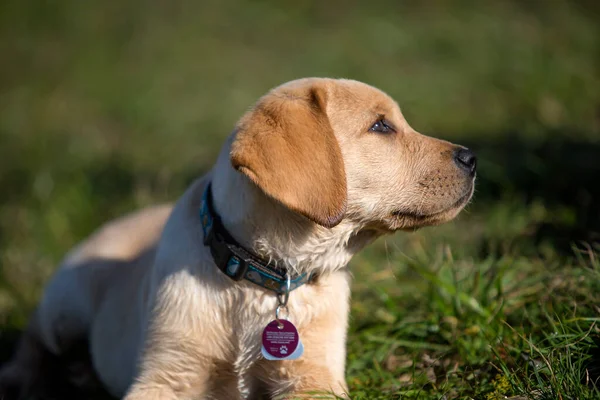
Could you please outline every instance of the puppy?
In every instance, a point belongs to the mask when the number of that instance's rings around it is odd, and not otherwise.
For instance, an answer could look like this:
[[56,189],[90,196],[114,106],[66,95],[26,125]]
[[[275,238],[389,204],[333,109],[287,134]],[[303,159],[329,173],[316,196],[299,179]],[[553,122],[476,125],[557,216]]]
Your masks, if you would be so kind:
[[[34,384],[43,350],[60,356],[74,344],[87,339],[94,370],[110,394],[130,400],[286,398],[308,397],[317,392],[346,396],[345,349],[350,292],[350,275],[346,265],[355,253],[382,234],[444,223],[454,218],[469,201],[474,189],[476,158],[469,149],[417,133],[406,123],[397,104],[383,92],[358,81],[311,78],[289,82],[268,92],[239,122],[224,146],[212,171],[192,184],[174,207],[162,206],[146,209],[106,225],[70,252],[48,286],[13,361],[3,370],[2,379],[25,388]],[[293,337],[274,353],[264,328],[285,326]]]

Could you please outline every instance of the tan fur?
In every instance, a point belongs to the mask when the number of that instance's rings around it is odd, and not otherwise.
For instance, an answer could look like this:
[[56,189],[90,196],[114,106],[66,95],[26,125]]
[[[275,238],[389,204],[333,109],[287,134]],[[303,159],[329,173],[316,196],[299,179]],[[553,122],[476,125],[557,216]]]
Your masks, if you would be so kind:
[[[333,227],[341,221],[346,210],[346,179],[342,155],[333,131],[329,123],[326,111],[326,92],[316,84],[291,88],[265,97],[240,122],[236,139],[232,147],[231,158],[233,166],[247,176],[267,194],[291,209],[326,227]],[[315,151],[316,147],[322,151]]]
[[[107,225],[72,251],[50,283],[33,319],[25,342],[1,376],[0,381],[32,382],[38,365],[39,350],[30,343],[32,337],[46,349],[61,355],[75,340],[88,339],[95,370],[109,391],[128,400],[177,399],[255,399],[261,394],[291,398],[315,390],[345,395],[345,346],[350,293],[348,262],[357,251],[382,234],[446,222],[458,214],[472,196],[474,177],[457,167],[453,159],[453,144],[419,134],[406,123],[396,103],[381,91],[356,81],[311,78],[290,82],[271,91],[242,119],[224,146],[212,171],[192,184],[173,208],[167,206],[146,210]],[[228,230],[241,244],[263,258],[294,273],[317,272],[318,279],[291,292],[288,317],[298,327],[306,352],[296,361],[266,361],[260,356],[261,330],[273,319],[277,301],[273,293],[246,281],[234,282],[218,270],[203,243],[198,212],[202,194],[208,182],[212,182],[215,207]],[[368,131],[375,121],[383,117],[395,126],[396,133],[385,134]]]

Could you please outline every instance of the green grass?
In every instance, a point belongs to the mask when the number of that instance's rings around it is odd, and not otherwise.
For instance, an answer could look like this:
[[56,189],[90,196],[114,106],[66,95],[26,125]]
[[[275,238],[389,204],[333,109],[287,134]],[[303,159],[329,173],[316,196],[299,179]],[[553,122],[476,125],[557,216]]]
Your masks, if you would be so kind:
[[285,81],[304,76],[349,77],[377,85],[398,100],[411,125],[422,132],[471,146],[480,157],[479,177],[474,202],[454,223],[379,240],[351,262],[355,277],[348,357],[348,379],[354,399],[500,399],[504,398],[575,399],[600,398],[593,381],[600,375],[599,329],[600,305],[600,184],[600,58],[600,9],[595,2],[558,0],[542,3],[508,1],[330,1],[302,0],[291,5],[277,0],[200,2],[178,0],[170,2],[4,0],[0,5],[0,308],[0,350],[6,356],[9,333],[23,327],[49,276],[64,253],[102,222],[139,207],[177,198],[192,179],[208,169],[237,118],[265,91]]
[[[381,248],[381,258],[371,255],[363,261],[359,282],[369,282],[358,289],[353,308],[353,334],[350,341],[349,362],[349,379],[355,389],[353,398],[380,399],[399,398],[471,398],[502,399],[504,395],[539,394],[546,399],[573,399],[596,398],[600,394],[585,387],[587,363],[597,335],[600,265],[592,249],[576,250],[580,257],[577,261],[543,257],[528,258],[514,254],[481,259],[455,254],[450,243],[425,250],[423,240],[432,241],[424,235],[412,246],[402,246],[402,253],[388,240],[388,254]],[[454,242],[453,238],[443,237],[442,242]]]

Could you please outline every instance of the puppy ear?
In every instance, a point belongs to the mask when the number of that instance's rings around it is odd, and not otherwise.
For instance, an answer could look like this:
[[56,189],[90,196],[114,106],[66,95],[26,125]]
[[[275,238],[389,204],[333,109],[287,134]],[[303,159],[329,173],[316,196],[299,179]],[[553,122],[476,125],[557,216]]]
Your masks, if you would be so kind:
[[343,218],[346,210],[347,194],[345,171],[341,152],[325,111],[326,105],[326,90],[314,83],[292,88],[280,88],[262,98],[253,110],[244,116],[238,125],[237,135],[233,143],[230,156],[233,167],[248,177],[266,194],[296,212],[323,226],[331,228],[337,225]]

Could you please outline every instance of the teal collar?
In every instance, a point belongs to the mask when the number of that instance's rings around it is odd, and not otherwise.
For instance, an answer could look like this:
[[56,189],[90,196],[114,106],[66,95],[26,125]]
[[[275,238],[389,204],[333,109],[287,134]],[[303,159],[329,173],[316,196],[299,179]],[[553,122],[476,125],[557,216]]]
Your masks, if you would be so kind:
[[219,216],[214,209],[212,202],[212,193],[210,182],[205,189],[200,210],[200,217],[202,224],[204,239],[204,245],[209,247],[215,263],[223,273],[235,281],[245,279],[257,285],[283,295],[313,279],[313,274],[303,274],[296,276],[288,276],[287,271],[270,265],[241,246],[224,227]]

